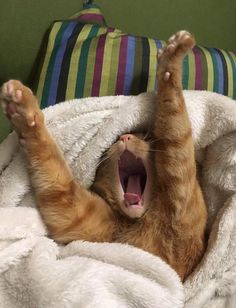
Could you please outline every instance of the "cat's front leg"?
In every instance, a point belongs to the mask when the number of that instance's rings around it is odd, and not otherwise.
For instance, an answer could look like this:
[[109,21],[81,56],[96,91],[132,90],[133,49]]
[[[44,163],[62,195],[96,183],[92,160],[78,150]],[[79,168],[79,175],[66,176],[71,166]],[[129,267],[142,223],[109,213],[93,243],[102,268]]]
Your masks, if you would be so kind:
[[99,241],[109,240],[112,235],[111,216],[111,211],[104,200],[85,189],[80,183],[75,182],[72,173],[55,141],[53,139],[44,124],[44,116],[38,105],[37,100],[30,89],[23,85],[20,81],[15,80],[11,80],[2,86],[0,93],[0,101],[4,111],[18,133],[20,142],[25,151],[30,172],[30,176],[38,207],[50,234],[53,238],[60,242],[68,242],[74,239],[94,240]]
[[163,236],[171,249],[171,253],[167,250],[167,259],[171,260],[173,256],[172,265],[180,275],[182,279],[186,278],[200,260],[203,254],[205,247],[205,230],[207,215],[206,207],[196,175],[196,167],[191,125],[188,115],[182,91],[182,70],[183,58],[194,45],[195,41],[192,35],[185,31],[180,31],[171,37],[159,60],[159,66],[157,75],[158,87],[155,109],[155,116],[154,135],[156,151],[155,152],[155,162],[157,177],[157,194],[160,201],[158,204],[163,207],[161,213],[165,216],[163,229],[169,232],[163,231]]
[[180,31],[171,37],[162,53],[159,57],[159,65],[157,74],[158,90],[155,109],[155,122],[154,129],[156,152],[155,159],[158,178],[158,186],[164,195],[166,202],[173,205],[173,210],[184,210],[192,195],[196,185],[196,170],[191,125],[187,112],[182,91],[182,66],[183,58],[194,45],[195,41],[192,35],[186,31]]
[[66,187],[70,183],[73,178],[72,174],[55,142],[50,135],[44,123],[44,116],[38,105],[37,100],[30,89],[17,80],[10,80],[2,86],[0,93],[0,99],[3,110],[13,125],[15,130],[19,136],[19,141],[25,152],[28,160],[28,164],[32,174],[32,180],[33,186],[37,187],[37,193],[46,189],[45,187],[51,188],[52,182],[55,187]]

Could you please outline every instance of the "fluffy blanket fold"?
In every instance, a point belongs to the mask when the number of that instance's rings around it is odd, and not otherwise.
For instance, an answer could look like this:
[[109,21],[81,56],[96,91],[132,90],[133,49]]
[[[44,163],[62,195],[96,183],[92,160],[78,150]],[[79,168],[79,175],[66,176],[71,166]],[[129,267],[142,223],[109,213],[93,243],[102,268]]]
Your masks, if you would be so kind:
[[[46,230],[37,211],[32,193],[23,155],[18,148],[16,135],[12,133],[0,146],[0,308],[45,307],[136,307],[175,308],[182,307],[191,308],[236,307],[236,102],[226,97],[209,92],[187,91],[184,94],[192,125],[197,159],[201,167],[201,179],[209,212],[209,237],[208,248],[202,261],[183,286],[174,271],[159,258],[136,248],[120,244],[103,244],[75,241],[65,247],[59,246],[46,236]],[[88,186],[92,183],[98,162],[104,150],[108,148],[121,133],[148,127],[152,117],[153,103],[153,94],[146,93],[138,96],[121,96],[83,99],[62,103],[44,110],[48,128],[59,144],[73,170],[75,177]]]

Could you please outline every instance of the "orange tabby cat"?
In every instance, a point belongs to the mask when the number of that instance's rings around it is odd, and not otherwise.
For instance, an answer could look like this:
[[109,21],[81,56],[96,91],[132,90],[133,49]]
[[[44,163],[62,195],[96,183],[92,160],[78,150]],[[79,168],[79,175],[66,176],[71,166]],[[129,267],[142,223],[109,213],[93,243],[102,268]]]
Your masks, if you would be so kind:
[[204,251],[204,235],[207,216],[206,208],[199,185],[196,178],[196,168],[191,128],[182,92],[182,61],[184,56],[194,44],[194,38],[187,31],[180,31],[170,39],[167,46],[159,57],[159,66],[157,76],[159,89],[155,102],[155,113],[151,143],[138,135],[129,134],[123,135],[118,140],[106,153],[107,160],[98,168],[94,184],[90,191],[84,188],[81,183],[76,182],[63,156],[44,125],[44,118],[30,89],[24,86],[21,82],[12,80],[4,84],[1,90],[1,101],[4,109],[19,135],[21,144],[24,148],[29,162],[30,174],[38,208],[47,227],[50,236],[60,243],[67,243],[78,239],[101,242],[117,242],[131,244],[159,256],[173,267],[182,279],[186,278],[200,260]]

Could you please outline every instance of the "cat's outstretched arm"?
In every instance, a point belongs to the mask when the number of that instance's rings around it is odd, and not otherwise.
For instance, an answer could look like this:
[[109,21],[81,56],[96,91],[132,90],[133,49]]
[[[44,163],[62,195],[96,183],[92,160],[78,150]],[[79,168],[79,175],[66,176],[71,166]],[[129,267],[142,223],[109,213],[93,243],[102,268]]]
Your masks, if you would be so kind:
[[157,75],[158,91],[156,100],[154,132],[156,152],[155,160],[157,172],[158,186],[157,184],[159,194],[165,199],[165,204],[169,204],[174,211],[178,210],[182,211],[192,196],[196,180],[196,168],[195,164],[191,125],[188,116],[182,92],[182,66],[183,58],[194,45],[195,41],[191,34],[185,31],[181,31],[171,37],[166,47],[159,56],[159,63]]
[[81,239],[93,241],[109,241],[112,234],[112,212],[103,199],[88,191],[79,183],[75,182],[71,171],[66,163],[64,158],[60,150],[50,135],[44,124],[44,117],[42,112],[38,106],[37,100],[29,88],[25,87],[20,81],[11,80],[3,85],[0,92],[0,100],[4,111],[12,123],[19,136],[21,145],[25,150],[27,156],[32,184],[36,199],[37,205],[50,234],[56,241],[65,243],[75,239]]
[[179,274],[183,280],[186,278],[200,261],[204,251],[205,245],[205,240],[204,235],[207,216],[206,208],[202,193],[196,177],[196,167],[192,135],[191,124],[188,116],[182,91],[182,61],[187,52],[194,46],[195,42],[191,34],[185,31],[181,31],[171,37],[159,60],[159,66],[157,75],[158,87],[158,92],[156,100],[155,109],[154,137],[155,141],[155,162],[157,177],[156,187],[159,207],[162,206],[161,213],[164,217],[163,233],[163,237],[168,244],[166,247],[170,248],[169,253],[167,249],[166,257]]

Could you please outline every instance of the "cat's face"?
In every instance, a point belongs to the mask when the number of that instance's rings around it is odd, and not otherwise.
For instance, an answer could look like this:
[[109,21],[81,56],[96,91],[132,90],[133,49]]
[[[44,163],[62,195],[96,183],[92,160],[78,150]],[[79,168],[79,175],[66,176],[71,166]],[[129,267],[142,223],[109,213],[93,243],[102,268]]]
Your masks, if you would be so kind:
[[126,134],[121,136],[118,141],[114,143],[104,156],[98,168],[93,188],[98,194],[108,202],[113,209],[118,210],[131,218],[138,218],[142,216],[147,209],[150,202],[151,192],[150,186],[152,176],[152,172],[150,164],[150,146],[148,142],[144,140],[141,135]]

